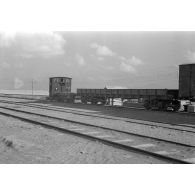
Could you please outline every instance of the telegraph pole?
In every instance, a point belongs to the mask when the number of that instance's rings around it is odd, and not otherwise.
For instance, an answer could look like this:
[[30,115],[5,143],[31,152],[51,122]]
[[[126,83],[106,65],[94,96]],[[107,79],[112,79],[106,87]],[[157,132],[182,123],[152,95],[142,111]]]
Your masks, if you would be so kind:
[[34,88],[33,83],[33,78],[32,81],[32,97],[33,95],[33,86]]

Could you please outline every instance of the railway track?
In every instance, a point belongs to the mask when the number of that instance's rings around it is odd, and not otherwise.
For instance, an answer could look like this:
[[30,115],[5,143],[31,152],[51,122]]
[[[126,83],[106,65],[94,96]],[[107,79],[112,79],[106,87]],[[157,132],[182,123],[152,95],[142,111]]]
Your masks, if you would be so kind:
[[[125,122],[138,124],[156,127],[160,127],[168,129],[173,129],[171,130],[186,132],[195,133],[195,125],[188,125],[180,124],[180,125],[173,123],[169,123],[169,124],[161,122],[145,121],[141,120],[129,119],[122,118],[104,115],[96,114],[90,111],[80,111],[77,109],[61,108],[54,106],[43,105],[35,103],[30,102],[23,103],[25,102],[16,102],[12,101],[0,100],[0,103],[6,103],[10,104],[21,105],[26,107],[30,107],[43,109],[52,111],[56,111],[64,113],[68,113],[85,116],[88,116],[96,118],[101,118],[106,119],[123,121]],[[187,129],[181,129],[180,127],[189,128],[193,128],[189,130]]]
[[[164,138],[157,136],[158,137],[150,135],[141,133],[137,131],[131,131],[129,132],[124,130],[120,130],[114,129],[117,131],[122,132],[133,135],[137,135],[148,138],[148,137],[157,139],[158,140],[166,140],[167,142],[174,143],[179,143],[185,146],[185,145],[193,147],[195,147],[195,143],[194,138],[191,142],[191,146],[189,143],[187,144],[177,140],[178,141],[175,141],[171,139]],[[64,118],[64,116],[62,117],[55,117],[53,116],[54,112],[51,117],[51,115],[47,115],[47,117],[50,117],[62,120],[69,122],[71,122],[83,125],[87,125],[93,127],[99,127],[104,128],[108,130],[112,130],[114,128],[110,128],[103,126],[102,126],[92,123],[88,123],[81,121],[76,120],[71,118],[71,119]],[[164,126],[164,130],[166,130],[168,129],[173,132],[173,130],[181,134],[178,136],[183,136],[181,137],[185,138],[187,132],[190,136],[194,136],[195,132],[195,128],[187,130],[185,129],[180,129],[172,128]],[[43,106],[32,105],[20,103],[16,103],[12,102],[9,104],[22,106],[26,107],[35,108],[41,109],[38,115],[43,116],[41,115],[45,116],[44,114],[40,114],[42,112],[43,108],[48,111],[47,107]],[[9,109],[13,111],[21,111],[17,109],[15,109],[15,106],[13,107],[7,107],[7,109]],[[162,127],[157,124],[157,125],[146,124],[151,128],[154,126],[157,127]],[[141,124],[144,129],[144,127],[145,123],[138,123],[136,122],[134,123]],[[23,110],[24,112],[29,113],[28,109],[27,111]],[[115,118],[111,118],[113,120],[117,120]],[[52,110],[54,109],[49,109],[49,111],[50,110],[54,111]],[[104,118],[105,119],[104,117],[100,117],[100,118]],[[0,106],[2,108],[4,108],[4,106],[2,107]],[[58,110],[54,110],[55,111],[59,111]],[[105,118],[111,119],[107,117]],[[33,115],[33,112],[29,112],[32,113]],[[91,115],[86,115],[89,116]],[[18,109],[18,106],[17,107]]]
[[[158,123],[152,124],[149,121],[147,124],[145,120],[145,122],[125,119],[123,118],[103,116],[99,115],[97,116],[91,113],[91,114],[76,113],[71,111],[72,112],[68,112],[68,113],[82,115],[86,116],[93,117],[101,118],[105,119],[114,120],[111,123],[115,122],[116,120],[123,121],[134,124],[141,124],[140,128],[144,128],[145,130],[145,125],[149,126],[148,127],[147,133],[143,131],[140,132],[139,129],[132,129],[131,127],[130,133],[133,134],[139,135],[143,137],[148,137],[155,138],[159,140],[164,140],[172,142],[180,142],[181,145],[184,141],[184,146],[187,139],[187,143],[189,146],[189,142],[190,140],[190,144],[193,148],[195,146],[195,142],[194,138],[195,128],[194,126],[184,125],[177,125],[176,127],[171,124],[171,128],[170,125]],[[55,115],[59,115],[60,114],[57,112],[65,113],[68,111],[64,111],[64,108],[52,108],[56,106],[48,106],[50,107],[45,106],[41,106],[36,104],[30,104],[29,106],[29,102],[23,103],[13,102],[7,101],[3,101],[1,102],[7,103],[11,105],[16,105],[33,108],[38,108],[42,113],[42,110],[47,110],[54,111],[56,112],[52,114]],[[70,122],[74,122],[78,124],[86,124],[86,122],[81,119],[80,121],[78,120],[75,121],[75,117],[73,116],[72,116],[70,121],[70,117],[66,117],[66,121]],[[87,124],[90,126],[95,126],[95,127],[99,126],[99,124],[97,125],[96,119],[94,118],[93,121],[95,121]],[[122,132],[127,132],[128,134],[128,129],[122,129]],[[156,130],[160,129],[158,127],[162,127],[160,131],[158,133]],[[161,132],[163,130],[164,137]],[[182,127],[184,129],[179,129]],[[110,128],[105,128],[108,129],[112,129]],[[64,117],[62,113],[61,116],[63,116]],[[93,119],[89,119],[90,121]],[[190,139],[189,141],[189,137],[191,137]],[[71,119],[74,118],[74,120]],[[111,127],[114,128],[116,127]]]
[[108,145],[130,151],[138,152],[147,155],[161,159],[161,160],[173,163],[194,163],[195,152],[195,148],[191,146],[174,142],[167,141],[149,137],[121,131],[109,128],[105,128],[100,126],[91,125],[63,119],[42,114],[30,112],[12,108],[5,107],[1,106],[0,113],[4,115],[13,117],[24,121],[54,129],[65,133],[69,133],[74,135],[101,142]]
[[[34,100],[39,100],[34,98],[34,99],[32,98],[34,97],[23,98],[25,97],[14,97],[13,95],[13,97],[9,95],[0,95],[0,97],[7,98],[16,99],[31,100],[33,101]],[[122,106],[123,107],[118,107],[120,108],[131,109],[143,111],[150,112],[152,111],[153,113],[153,110],[147,110],[143,107],[144,108],[136,107]],[[177,114],[181,115],[179,114],[186,115],[190,115],[194,116],[193,115],[195,116],[195,113],[183,112],[176,111],[178,112],[173,112],[173,114],[177,113]],[[163,112],[161,111],[155,110],[155,112]],[[114,106],[109,106],[112,107]],[[153,122],[155,122],[154,120]],[[44,95],[43,96],[44,98]]]

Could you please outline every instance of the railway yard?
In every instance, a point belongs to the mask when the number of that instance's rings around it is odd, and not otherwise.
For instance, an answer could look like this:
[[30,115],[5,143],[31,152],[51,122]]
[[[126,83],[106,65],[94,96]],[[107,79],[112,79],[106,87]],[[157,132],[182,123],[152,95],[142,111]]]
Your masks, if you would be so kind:
[[138,108],[127,108],[117,107],[67,103],[57,102],[47,100],[19,97],[15,98],[11,96],[0,96],[0,163],[116,163],[139,164],[143,163],[147,164],[182,163],[195,163],[195,115],[191,113],[164,112],[147,110]]

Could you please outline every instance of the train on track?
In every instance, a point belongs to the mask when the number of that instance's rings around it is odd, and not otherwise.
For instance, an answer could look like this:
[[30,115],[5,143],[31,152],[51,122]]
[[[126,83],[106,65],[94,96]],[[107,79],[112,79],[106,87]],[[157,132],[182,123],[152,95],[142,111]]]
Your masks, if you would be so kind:
[[136,99],[143,104],[146,109],[151,109],[166,110],[170,109],[176,112],[180,108],[181,104],[181,100],[187,100],[190,102],[195,102],[195,64],[183,64],[179,66],[179,89],[110,89],[106,88],[100,89],[88,89],[84,88],[80,89],[77,89],[77,93],[71,93],[71,78],[65,77],[54,77],[50,78],[49,87],[49,98],[53,100],[60,101],[73,102],[79,100],[83,103],[87,103],[89,102],[93,104],[109,104],[113,105],[113,100],[116,98],[120,98],[122,102],[131,100]]

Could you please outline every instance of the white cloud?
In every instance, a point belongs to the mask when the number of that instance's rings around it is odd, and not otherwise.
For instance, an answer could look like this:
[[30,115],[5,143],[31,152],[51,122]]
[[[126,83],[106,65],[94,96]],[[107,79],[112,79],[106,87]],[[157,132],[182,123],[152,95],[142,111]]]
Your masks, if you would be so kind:
[[124,72],[136,73],[137,72],[136,67],[136,66],[141,65],[143,65],[144,64],[142,60],[134,56],[133,56],[130,58],[126,58],[122,56],[119,56],[119,59],[122,61],[120,65],[120,70]]
[[115,54],[113,51],[106,46],[104,45],[100,45],[96,43],[92,43],[90,46],[91,48],[96,49],[96,51],[97,55],[102,56],[114,56]]
[[188,51],[186,57],[189,62],[195,62],[195,52],[191,51]]
[[85,63],[84,57],[79,54],[76,54],[76,59],[78,64],[82,66],[86,64]]
[[124,72],[136,73],[136,70],[132,65],[124,63],[125,62],[121,62],[120,66],[120,70]]
[[14,66],[16,68],[23,68],[24,64],[23,66],[23,63],[19,62],[21,63],[15,63]]
[[124,61],[129,64],[133,66],[143,65],[144,64],[142,60],[134,56],[133,56],[130,58],[126,58],[122,56],[121,56],[118,58],[122,60],[123,61]]
[[133,58],[128,59],[129,63],[135,66],[140,65],[144,64],[143,63],[143,61],[138,58],[137,58],[134,56],[131,57]]
[[100,61],[103,61],[104,59],[104,58],[100,56],[101,57],[98,57],[99,62]]
[[0,62],[0,68],[5,69],[9,69],[11,66],[9,63],[5,62]]
[[14,88],[17,89],[21,88],[24,84],[24,83],[21,79],[17,78],[15,78],[14,83]]
[[14,36],[14,34],[2,33],[4,32],[0,33],[0,48],[4,48],[9,47],[13,44],[15,34]]
[[112,66],[105,66],[105,69],[110,70],[114,70],[114,67]]
[[120,56],[119,57],[120,60],[124,60],[124,61],[128,59],[124,58],[126,57]]
[[10,35],[1,34],[0,37],[0,47],[4,47],[11,48],[9,47],[15,48],[15,55],[21,57],[25,58],[40,57],[50,57],[64,54],[64,45],[66,44],[66,40],[59,34],[52,32],[48,32],[46,33],[18,33]]

